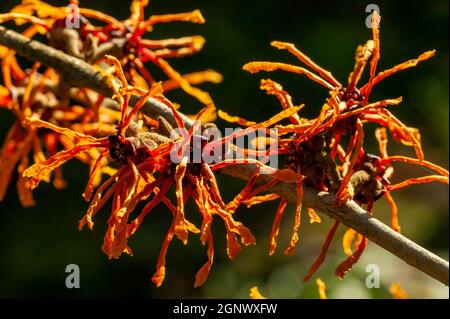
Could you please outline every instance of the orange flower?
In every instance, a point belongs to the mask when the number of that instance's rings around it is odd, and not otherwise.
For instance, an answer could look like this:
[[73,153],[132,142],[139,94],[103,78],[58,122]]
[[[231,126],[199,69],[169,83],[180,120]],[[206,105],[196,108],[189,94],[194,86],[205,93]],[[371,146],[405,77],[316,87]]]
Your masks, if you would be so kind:
[[[32,110],[30,104],[36,101],[33,90],[36,75],[39,64],[35,64],[29,75],[24,78],[20,77],[20,80],[24,81],[25,85],[19,88],[12,86],[12,79],[17,79],[17,74],[12,72],[11,63],[15,60],[14,55],[1,57],[9,59],[8,63],[4,63],[3,74],[14,75],[6,80],[8,88],[1,87],[2,102],[0,106],[10,109],[15,115],[17,119],[8,132],[2,146],[0,156],[0,169],[1,173],[0,190],[0,199],[2,201],[7,190],[16,166],[19,174],[17,182],[17,190],[21,204],[25,207],[33,206],[35,203],[31,192],[25,179],[21,176],[29,161],[29,153],[31,152],[35,161],[39,161],[44,158],[40,138],[41,137],[48,151],[55,150],[55,141],[51,136],[43,132],[39,132],[34,128],[28,128],[22,124],[24,117],[31,114]],[[54,186],[58,188],[65,187],[63,182],[60,171],[55,174]],[[17,100],[12,98],[13,93],[22,95],[22,102],[20,106]],[[49,176],[45,176],[45,180],[49,181]]]
[[[173,140],[156,132],[141,132],[133,119],[146,100],[152,97],[164,103],[171,108],[179,128],[184,129],[184,123],[173,105],[162,94],[161,86],[157,84],[147,91],[129,86],[118,60],[112,57],[106,57],[116,68],[116,74],[121,83],[113,86],[116,96],[122,107],[122,116],[117,127],[117,132],[105,138],[96,138],[59,127],[37,119],[28,120],[33,127],[44,127],[69,137],[77,138],[79,142],[73,148],[58,153],[47,160],[34,164],[23,173],[35,186],[52,171],[68,160],[83,153],[96,149],[100,155],[93,166],[84,194],[85,200],[91,200],[88,210],[79,225],[80,230],[86,223],[89,228],[93,227],[93,217],[104,205],[112,197],[112,210],[102,249],[110,258],[118,258],[123,252],[131,254],[131,249],[128,245],[128,238],[137,231],[148,213],[161,202],[172,212],[173,221],[165,238],[158,260],[157,269],[152,279],[158,287],[163,282],[165,275],[165,257],[169,245],[174,235],[187,245],[189,232],[198,233],[203,244],[208,246],[207,251],[208,260],[196,275],[195,286],[203,284],[207,278],[213,262],[214,255],[212,227],[213,218],[217,214],[224,222],[227,236],[227,253],[230,258],[234,258],[240,250],[240,244],[249,245],[255,242],[253,235],[242,223],[235,221],[232,215],[227,209],[221,197],[212,167],[205,163],[189,163],[186,154],[187,146],[196,147],[191,142],[199,124],[192,126],[188,133],[182,133],[177,139]],[[101,162],[107,156],[109,161],[116,161],[119,165],[118,171],[97,188],[94,194],[92,182]],[[199,229],[187,219],[184,210],[185,203],[190,196],[198,207],[203,221]],[[142,94],[140,99],[132,108],[130,112],[124,112],[132,94]],[[147,203],[136,218],[129,220],[137,204],[143,201]],[[170,156],[175,144],[179,146],[180,162],[173,162]],[[174,185],[177,202],[176,206],[165,196]]]
[[[47,28],[50,44],[67,53],[83,59],[91,63],[99,65],[105,55],[112,55],[120,60],[127,79],[135,86],[146,88],[156,83],[155,79],[145,67],[145,63],[151,62],[161,69],[169,79],[162,84],[165,92],[173,89],[180,88],[204,104],[211,104],[212,100],[209,94],[194,86],[206,82],[218,83],[222,81],[222,76],[213,70],[208,70],[182,75],[171,66],[165,59],[180,58],[195,54],[201,50],[206,40],[201,36],[192,36],[159,40],[144,39],[143,36],[152,30],[158,24],[177,21],[203,24],[205,20],[199,10],[183,13],[175,14],[155,15],[145,18],[144,9],[148,6],[149,0],[133,0],[130,7],[131,15],[125,21],[120,21],[104,13],[88,8],[78,7],[78,2],[71,2],[72,7],[54,7],[42,1],[36,0],[23,0],[22,4],[15,7],[10,14],[0,15],[0,23],[7,20],[15,20],[19,25],[25,21]],[[67,26],[67,21],[81,24],[78,28],[71,28]],[[93,25],[89,19],[97,21],[103,25],[99,26]]]
[[[187,130],[180,115],[172,103],[162,95],[161,84],[156,84],[149,90],[133,87],[129,85],[118,60],[110,55],[105,58],[115,67],[115,77],[109,77],[109,81],[121,106],[121,118],[117,126],[116,133],[100,139],[58,127],[40,120],[27,120],[35,127],[45,127],[61,134],[79,139],[79,143],[71,149],[58,153],[45,161],[34,164],[24,172],[24,176],[30,178],[34,187],[50,172],[68,160],[85,152],[96,150],[100,155],[93,166],[89,180],[83,195],[86,200],[91,200],[88,210],[79,225],[80,230],[86,225],[92,229],[94,215],[112,198],[112,209],[102,249],[110,258],[117,258],[123,253],[133,254],[127,239],[137,231],[147,215],[161,202],[172,212],[172,223],[164,239],[152,281],[158,286],[162,284],[166,271],[165,260],[169,245],[174,236],[187,245],[189,233],[199,233],[202,244],[207,246],[207,261],[197,273],[194,286],[202,285],[206,280],[213,264],[214,254],[212,224],[215,215],[224,221],[226,233],[228,258],[234,259],[241,249],[241,245],[250,245],[255,243],[255,239],[248,228],[233,218],[233,208],[224,204],[213,172],[227,166],[251,162],[267,172],[271,172],[274,179],[298,182],[303,177],[288,170],[277,170],[266,166],[261,162],[247,158],[232,160],[225,159],[214,164],[208,164],[202,159],[198,162],[190,161],[195,151],[208,152],[229,142],[235,137],[247,134],[251,131],[238,132],[224,138],[208,142],[205,137],[197,135],[201,125],[198,121]],[[169,137],[158,131],[143,131],[134,120],[140,109],[149,98],[153,98],[165,104],[171,109],[181,134]],[[120,169],[94,191],[92,182],[102,161],[105,157],[118,163]],[[193,199],[198,208],[202,218],[202,223],[199,228],[189,221],[183,209],[189,197]],[[282,119],[290,116],[298,110],[295,108],[284,111],[266,122],[258,124],[252,129],[270,126]],[[208,118],[213,110],[208,105],[197,115],[197,119]],[[129,219],[139,202],[144,202],[145,206],[135,219]],[[128,111],[131,93],[140,96],[139,101]],[[177,203],[173,204],[166,194],[174,187]],[[261,188],[252,192],[252,197],[264,190]],[[239,206],[242,202],[235,200],[235,207]],[[167,134],[174,128],[165,128]],[[247,205],[251,204],[247,198]]]
[[[388,106],[401,104],[402,98],[389,99],[373,102],[369,102],[372,89],[381,81],[393,74],[411,67],[434,56],[435,51],[428,51],[422,54],[416,59],[410,60],[385,71],[377,73],[376,69],[380,55],[380,45],[378,25],[380,17],[375,11],[373,15],[372,28],[373,38],[364,45],[357,48],[354,68],[348,78],[348,82],[345,87],[328,71],[321,67],[290,43],[275,41],[270,44],[280,50],[287,50],[307,67],[302,67],[276,62],[251,62],[244,65],[243,69],[252,73],[280,70],[303,75],[326,88],[331,93],[315,119],[302,118],[297,112],[289,117],[289,124],[275,125],[280,135],[278,154],[287,154],[286,166],[293,172],[304,175],[303,183],[319,191],[327,191],[336,193],[336,205],[343,205],[349,200],[354,200],[371,212],[373,202],[384,196],[391,207],[392,216],[391,221],[392,227],[399,232],[398,210],[391,194],[394,191],[410,185],[435,181],[448,184],[448,171],[425,160],[420,142],[420,135],[417,129],[408,127],[387,110]],[[341,278],[356,263],[364,250],[367,240],[359,234],[354,253],[351,246],[356,233],[350,229],[344,237],[344,249],[349,257],[337,267],[336,274]],[[399,161],[417,165],[435,171],[436,175],[412,178],[394,185],[389,185],[394,171],[391,163]],[[261,81],[261,87],[267,94],[275,96],[284,110],[293,108],[294,104],[291,97],[280,84],[269,79]],[[380,157],[366,153],[364,149],[364,125],[369,122],[378,124],[383,127],[376,130],[376,136],[380,146]],[[387,155],[387,130],[396,141],[414,148],[417,159]],[[319,256],[305,276],[305,280],[310,279],[324,261],[329,247],[340,223],[335,222],[328,234]],[[286,200],[281,198],[270,235],[270,254],[274,253],[281,218],[286,206]],[[292,253],[298,238],[297,232],[300,222],[302,194],[302,183],[298,183],[296,213],[293,236],[289,248],[284,252]],[[220,118],[245,126],[255,125],[252,122],[220,112]],[[367,84],[357,87],[365,68],[369,63],[369,78]],[[319,220],[309,209],[310,221]],[[349,143],[344,146],[342,142],[344,136],[348,136]],[[246,197],[238,198],[240,202],[246,201]],[[246,194],[251,194],[251,190],[246,190]]]
[[[52,69],[45,69],[40,73],[40,63],[35,63],[31,70],[23,70],[16,60],[16,53],[12,50],[0,50],[0,56],[2,68],[2,77],[4,86],[0,86],[0,107],[9,109],[16,116],[16,121],[7,134],[0,152],[0,168],[1,172],[0,193],[0,201],[4,197],[16,167],[19,174],[17,181],[17,190],[21,204],[26,207],[35,205],[30,184],[22,177],[22,173],[29,164],[30,152],[34,162],[44,161],[46,157],[56,154],[59,148],[71,149],[76,143],[79,138],[73,134],[68,136],[47,128],[34,126],[27,118],[38,119],[43,119],[53,125],[67,126],[75,128],[80,132],[95,132],[99,135],[106,134],[115,128],[113,124],[117,116],[115,112],[100,106],[102,101],[98,94],[84,89],[66,90],[67,85]],[[61,169],[57,168],[54,172],[53,184],[57,189],[64,188],[66,183],[63,178]],[[85,163],[91,165],[96,153],[90,153],[78,158]],[[23,36],[32,37],[40,30],[32,26],[24,31]],[[44,180],[50,182],[50,174],[40,176]],[[76,100],[79,104],[69,105],[71,99]],[[111,173],[111,170],[105,167],[102,172]],[[99,183],[98,177],[94,182]]]

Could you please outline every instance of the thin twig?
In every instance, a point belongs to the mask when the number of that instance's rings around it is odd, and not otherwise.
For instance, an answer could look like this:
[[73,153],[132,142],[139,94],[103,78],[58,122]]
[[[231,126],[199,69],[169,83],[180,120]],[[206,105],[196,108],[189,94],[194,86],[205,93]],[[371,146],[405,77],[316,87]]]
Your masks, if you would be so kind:
[[[329,193],[319,192],[308,187],[304,187],[303,201],[305,205],[341,222],[369,239],[381,247],[390,252],[409,264],[448,286],[449,278],[449,266],[448,262],[405,237],[371,216],[353,201],[339,207],[334,206],[335,196]],[[21,55],[33,60],[39,61],[44,65],[52,68],[59,72],[71,85],[78,87],[86,87],[111,98],[112,93],[103,76],[89,64],[77,58],[67,55],[60,51],[33,40],[27,38],[13,31],[0,26],[0,44],[12,49]],[[167,106],[153,99],[149,99],[141,111],[151,117],[164,116],[171,124],[175,124],[172,112]],[[256,169],[253,165],[239,165],[222,168],[221,173],[248,180]],[[296,202],[296,190],[295,185],[281,182],[269,189],[292,202]],[[271,179],[270,175],[266,175],[259,178],[258,183],[266,183]],[[188,117],[183,116],[186,126],[190,126],[192,122]]]

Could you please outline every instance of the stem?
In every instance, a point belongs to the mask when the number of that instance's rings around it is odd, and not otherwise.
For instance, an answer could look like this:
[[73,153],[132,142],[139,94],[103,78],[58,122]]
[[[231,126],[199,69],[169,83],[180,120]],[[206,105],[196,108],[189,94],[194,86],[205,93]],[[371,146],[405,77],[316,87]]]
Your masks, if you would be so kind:
[[[409,264],[448,286],[449,278],[449,266],[448,262],[405,237],[371,216],[353,201],[339,207],[334,206],[335,196],[329,193],[316,191],[304,185],[303,203],[353,229],[381,247],[390,252]],[[0,26],[0,44],[12,49],[21,55],[30,59],[39,61],[44,65],[52,68],[59,72],[71,85],[78,87],[87,87],[107,97],[112,96],[112,92],[103,76],[89,64],[77,58],[67,55],[60,51],[38,42],[25,37],[13,31]],[[150,98],[142,109],[143,113],[152,117],[163,116],[172,124],[176,124],[171,110],[165,105],[155,100]],[[248,180],[253,174],[256,169],[254,165],[236,165],[223,168],[220,172],[236,177]],[[296,185],[281,182],[269,189],[292,202],[296,202]],[[266,183],[271,180],[270,174],[258,178],[258,183]],[[193,122],[187,117],[182,115],[185,126],[190,127]]]
[[[394,230],[375,218],[371,216],[363,209],[353,201],[349,201],[344,205],[338,207],[334,206],[335,199],[335,195],[325,192],[319,192],[307,186],[303,186],[303,202],[305,206],[310,207],[332,218],[353,229],[368,238],[373,242],[401,259],[410,265],[420,270],[448,286],[449,278],[449,266],[448,262],[417,244]],[[236,165],[223,168],[221,172],[236,177],[247,180],[252,176],[256,168],[254,165]],[[268,190],[275,193],[285,198],[290,202],[296,203],[296,188],[295,184],[279,183]],[[265,184],[271,180],[270,174],[260,177],[255,184]]]

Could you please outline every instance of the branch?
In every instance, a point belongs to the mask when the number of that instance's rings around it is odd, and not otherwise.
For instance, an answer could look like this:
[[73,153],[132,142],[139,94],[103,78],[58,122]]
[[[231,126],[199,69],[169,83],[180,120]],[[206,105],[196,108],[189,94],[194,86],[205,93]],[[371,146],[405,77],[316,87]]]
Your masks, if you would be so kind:
[[[335,195],[324,192],[320,192],[308,187],[304,187],[303,201],[305,205],[314,209],[332,218],[353,229],[381,247],[390,252],[409,264],[448,286],[449,278],[449,266],[448,262],[405,237],[371,216],[362,208],[352,201],[340,207],[334,207]],[[113,94],[102,74],[87,63],[53,48],[25,37],[13,31],[0,26],[0,44],[12,49],[21,55],[30,59],[39,61],[44,65],[52,68],[59,72],[71,85],[78,87],[87,87],[109,98]],[[175,124],[173,114],[167,106],[153,99],[149,99],[142,109],[143,113],[152,117],[161,116],[165,117],[171,124]],[[239,165],[222,168],[221,173],[248,180],[257,168],[253,165]],[[295,185],[280,182],[269,190],[272,191],[292,202],[296,202],[296,192]],[[257,183],[267,183],[271,178],[269,174],[259,177]],[[192,122],[189,118],[183,115],[186,126],[191,126]]]
[[[310,207],[336,220],[360,233],[381,247],[395,255],[410,265],[420,270],[448,286],[449,278],[449,265],[447,261],[434,254],[397,232],[369,214],[357,204],[353,200],[344,205],[339,207],[334,206],[335,199],[335,195],[325,192],[319,192],[309,187],[303,186],[303,202],[305,206]],[[254,165],[242,165],[238,166],[230,166],[223,169],[223,173],[247,180],[251,177],[256,168]],[[296,188],[295,184],[279,183],[268,190],[272,192],[276,193],[294,203],[296,202]],[[256,183],[264,184],[271,180],[270,175],[260,176]]]

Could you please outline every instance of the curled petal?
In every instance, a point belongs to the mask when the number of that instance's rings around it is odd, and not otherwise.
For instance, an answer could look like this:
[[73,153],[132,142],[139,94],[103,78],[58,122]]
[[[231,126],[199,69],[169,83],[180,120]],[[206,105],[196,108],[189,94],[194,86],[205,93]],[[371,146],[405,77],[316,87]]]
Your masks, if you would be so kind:
[[328,82],[323,79],[310,71],[301,67],[299,67],[283,63],[273,62],[262,62],[258,61],[256,62],[251,62],[244,65],[243,69],[251,73],[257,73],[263,71],[269,72],[281,69],[282,70],[298,74],[303,74],[315,82],[323,86],[329,90],[333,90],[336,88]]
[[290,133],[297,133],[302,134],[309,130],[312,125],[310,122],[307,123],[296,125],[291,124],[287,125],[277,125],[275,126],[279,135],[284,135]]
[[228,257],[232,260],[234,260],[241,250],[241,247],[239,243],[235,233],[229,232],[228,231],[226,235],[227,247],[227,253]]
[[268,128],[281,121],[282,120],[290,117],[301,109],[302,109],[304,105],[299,105],[301,106],[296,106],[286,109],[272,117],[270,119],[260,123],[258,123],[252,126],[242,130],[237,130],[233,133],[221,139],[212,142],[207,145],[208,149],[213,149],[216,147],[239,137],[254,133],[256,129]]
[[321,223],[321,220],[320,215],[319,217],[313,208],[308,207],[307,211],[310,219],[310,223]]
[[101,167],[103,158],[108,155],[106,154],[110,151],[106,150],[104,152],[100,154],[100,155],[95,162],[91,170],[91,171],[88,182],[82,195],[85,200],[88,201],[90,200],[94,189],[94,183],[99,174],[101,175]]
[[403,156],[389,156],[391,157],[383,158],[381,162],[381,163],[385,165],[389,165],[393,162],[404,162],[409,164],[413,164],[422,166],[432,170],[442,175],[447,177],[449,176],[449,172],[445,169],[431,162],[423,160],[420,160]]
[[235,123],[241,126],[245,126],[247,127],[252,126],[258,124],[255,122],[246,120],[240,117],[236,116],[229,115],[229,114],[221,110],[218,110],[218,116],[222,119],[230,123]]
[[330,230],[322,246],[321,251],[318,257],[310,267],[308,271],[308,272],[303,279],[304,282],[308,281],[314,274],[324,262],[329,248],[335,235],[337,229],[339,225],[339,221],[336,221]]
[[45,27],[48,31],[49,27],[46,21],[30,15],[19,13],[7,13],[5,14],[0,14],[0,24],[11,20],[15,20],[17,25],[18,24],[22,24],[26,22],[27,22],[44,27]]
[[374,84],[374,79],[376,70],[380,56],[380,44],[379,29],[379,25],[381,18],[378,12],[374,11],[372,15],[372,30],[374,46],[372,54],[372,58],[370,62],[369,80],[368,81],[367,86],[363,93],[365,97],[363,101],[367,102]]
[[31,207],[35,205],[35,201],[34,201],[32,192],[28,184],[28,180],[21,176],[21,174],[24,170],[25,168],[28,164],[28,156],[24,156],[21,161],[18,167],[19,176],[17,182],[17,190],[21,204],[24,207]]
[[[96,191],[85,215],[79,222],[79,226],[78,229],[80,230],[87,224],[92,231],[93,225],[92,219],[95,214],[106,202],[109,198],[113,195],[115,187],[113,183],[117,181],[122,174],[125,168],[121,168],[113,175],[106,180]],[[103,197],[103,192],[112,185],[113,185],[107,192]]]
[[88,18],[93,18],[111,25],[121,28],[123,27],[122,23],[113,17],[98,11],[86,8],[79,8],[80,14]]
[[358,119],[357,123],[356,144],[354,148],[352,156],[350,160],[348,169],[346,173],[336,194],[336,204],[341,205],[345,203],[353,197],[353,191],[351,190],[351,186],[349,182],[351,177],[353,173],[354,167],[359,157],[362,147],[364,139],[364,131],[361,123]]
[[[35,137],[35,131],[31,130],[25,137],[22,141],[16,141],[13,139],[15,131],[19,128],[15,125],[13,125],[6,136],[5,141],[0,154],[0,169],[2,176],[0,179],[0,201],[4,199],[5,196],[12,177],[17,163],[27,154]],[[44,177],[48,180],[47,176]]]
[[373,52],[375,44],[373,40],[368,40],[364,46],[358,46],[356,51],[355,58],[355,63],[353,71],[350,74],[348,80],[348,88],[355,88],[359,81],[361,77],[365,67]]
[[[205,38],[201,36],[192,36],[178,39],[170,39],[164,41],[168,41],[172,40],[172,43],[167,43],[165,47],[153,51],[153,54],[158,58],[181,58],[187,56],[193,55],[201,51],[203,47],[205,42]],[[169,48],[169,46],[181,46],[177,48]],[[177,40],[179,41],[177,44]],[[185,79],[187,78],[183,76]]]
[[128,220],[130,213],[134,210],[134,205],[130,205],[133,199],[137,195],[136,191],[138,182],[133,174],[129,174],[121,178],[114,186],[114,196],[112,204],[112,213],[108,221],[108,228],[104,237],[104,243],[102,246],[102,250],[107,254],[109,258],[119,258],[122,253],[127,253],[132,255],[131,249],[128,245],[128,238],[129,236],[127,232],[128,226]]
[[64,128],[58,126],[42,120],[35,118],[26,118],[23,123],[25,126],[29,126],[37,128],[46,128],[51,130],[57,133],[62,134],[70,138],[78,139],[79,141],[92,142],[98,140],[94,137],[77,132],[70,129]]
[[182,75],[172,68],[168,62],[161,58],[156,58],[153,62],[162,69],[165,74],[170,78],[175,81],[179,83],[180,87],[187,93],[191,95],[205,105],[212,104],[213,102],[211,97],[208,93],[201,90],[195,87],[191,86],[188,80],[184,79]]
[[411,178],[397,184],[391,185],[387,187],[389,191],[393,191],[396,190],[413,185],[427,183],[434,182],[438,182],[443,183],[448,185],[449,183],[449,179],[447,176],[433,175],[429,175],[431,176],[427,176],[415,178]]
[[188,116],[191,118],[202,123],[208,123],[213,122],[216,120],[217,116],[217,110],[214,104],[210,104],[208,105],[207,105],[203,108],[196,114],[192,116]]
[[[189,73],[182,75],[184,79],[192,85],[196,85],[209,82],[216,84],[222,82],[223,76],[219,73],[209,68],[208,70]],[[162,83],[164,92],[167,92],[180,87],[180,85],[177,81],[170,79]]]
[[160,23],[165,23],[177,21],[194,23],[198,24],[202,24],[206,23],[204,18],[199,10],[194,10],[190,12],[174,14],[158,15],[151,16],[145,23],[146,25],[151,26]]
[[[246,245],[246,246],[250,245],[255,244],[255,239],[250,230],[241,223],[236,221],[232,218],[231,214],[229,214],[224,211],[219,210],[219,213],[225,223],[227,232],[230,234],[233,233],[240,235],[242,244]],[[231,259],[232,255],[230,255]]]
[[353,254],[352,245],[353,242],[357,233],[356,232],[356,231],[350,228],[348,228],[344,234],[342,242],[344,252],[347,256],[351,256]]
[[7,106],[12,100],[10,92],[8,89],[0,85],[0,106]]
[[34,164],[23,172],[24,177],[30,178],[30,184],[32,190],[38,185],[41,180],[45,179],[48,174],[56,168],[60,166],[67,161],[78,155],[80,153],[85,152],[92,148],[102,146],[102,144],[94,143],[89,144],[84,144],[78,145],[71,149],[70,150],[62,151],[58,153],[46,160],[42,162]]
[[344,112],[340,114],[336,117],[336,120],[340,120],[354,116],[360,114],[362,114],[368,111],[374,112],[378,109],[379,109],[383,108],[387,106],[391,106],[400,104],[403,100],[402,96],[397,98],[391,99],[387,99],[368,104],[364,106],[351,111]]
[[[389,69],[378,73],[374,79],[373,82],[373,86],[377,84],[386,78],[396,73],[412,67],[414,67],[421,62],[422,62],[431,58],[435,55],[436,51],[434,50],[423,52],[418,58],[409,60],[393,67]],[[360,89],[363,91],[367,88],[364,86]]]
[[364,251],[367,243],[367,238],[365,237],[364,236],[357,250],[345,260],[341,263],[338,266],[335,271],[336,275],[341,279],[343,278],[348,271],[350,271],[354,264],[356,264],[360,257]]
[[155,196],[145,205],[141,212],[130,224],[128,231],[129,235],[134,234],[139,228],[148,213],[150,213],[160,202],[164,200],[164,197],[167,192],[172,184],[172,179],[165,179],[160,189],[157,189],[156,186],[159,181],[157,180],[156,182],[149,185],[149,193],[154,192]]
[[386,158],[388,157],[387,148],[388,141],[386,128],[382,127],[383,128],[377,128],[375,131],[375,136],[378,142],[379,146],[380,153],[382,158]]
[[277,199],[281,197],[277,194],[274,193],[265,195],[258,196],[254,196],[242,202],[248,208],[249,208],[255,205],[270,201]]
[[166,261],[166,256],[168,248],[173,238],[175,231],[175,218],[173,218],[172,221],[171,225],[164,239],[158,258],[157,264],[156,271],[151,280],[154,282],[157,287],[161,286],[162,282],[164,281],[166,269],[165,265]]
[[332,74],[332,73],[324,69],[318,65],[302,52],[296,48],[294,44],[285,42],[278,41],[274,41],[270,43],[274,47],[281,50],[287,50],[291,53],[302,62],[306,65],[311,68],[318,73],[323,78],[327,81],[332,84],[336,87],[340,87],[342,86],[339,81],[336,80]]
[[25,0],[27,1],[22,1],[22,3],[18,5],[11,10],[12,12],[25,14],[30,15],[36,14],[39,18],[46,18],[61,19],[66,17],[67,13],[65,8],[58,8],[39,0]]
[[186,170],[187,161],[187,157],[184,157],[179,165],[177,165],[175,175],[176,192],[177,202],[177,213],[175,217],[175,233],[178,238],[186,245],[187,243],[188,231],[186,227],[184,209],[183,183],[183,178],[185,174]]
[[273,255],[275,251],[277,244],[277,239],[279,232],[280,223],[286,207],[286,199],[282,198],[277,209],[269,238],[269,255]]
[[[286,109],[291,107],[295,105],[293,105],[291,96],[285,91],[284,91],[282,86],[278,83],[269,79],[267,80],[262,79],[261,81],[260,88],[266,91],[268,95],[269,94],[275,95],[278,99],[283,109]],[[298,115],[299,114],[295,114],[291,117],[291,121],[295,124],[300,124],[301,121]]]
[[194,287],[198,287],[204,284],[204,283],[207,279],[214,259],[214,255],[213,238],[211,233],[210,230],[208,236],[206,240],[208,246],[207,251],[208,260],[201,268],[197,273],[195,277],[195,280]]
[[265,127],[270,127],[284,119],[288,118],[293,116],[304,107],[304,104],[297,106],[293,106],[285,109],[279,113],[269,119],[261,123],[256,124],[254,128]]
[[290,242],[288,246],[285,250],[284,252],[286,255],[290,255],[294,254],[295,250],[295,248],[299,239],[298,231],[300,227],[301,221],[301,212],[303,196],[303,190],[302,183],[297,183],[297,200],[295,214],[295,219]]
[[240,193],[235,196],[232,201],[227,204],[226,207],[226,211],[229,213],[234,213],[244,200],[249,196],[254,185],[256,179],[259,175],[259,171],[257,170],[248,181],[244,188],[240,191]]
[[421,147],[421,137],[419,131],[415,128],[407,127],[388,110],[383,108],[381,109],[379,108],[374,111],[369,110],[361,116],[361,120],[377,123],[382,125],[389,129],[394,139],[395,140],[405,145],[414,147],[418,160],[424,160],[424,156],[423,151]]
[[400,233],[401,232],[401,228],[399,223],[398,214],[398,208],[390,192],[386,192],[384,196],[390,207],[391,211],[391,228]]

